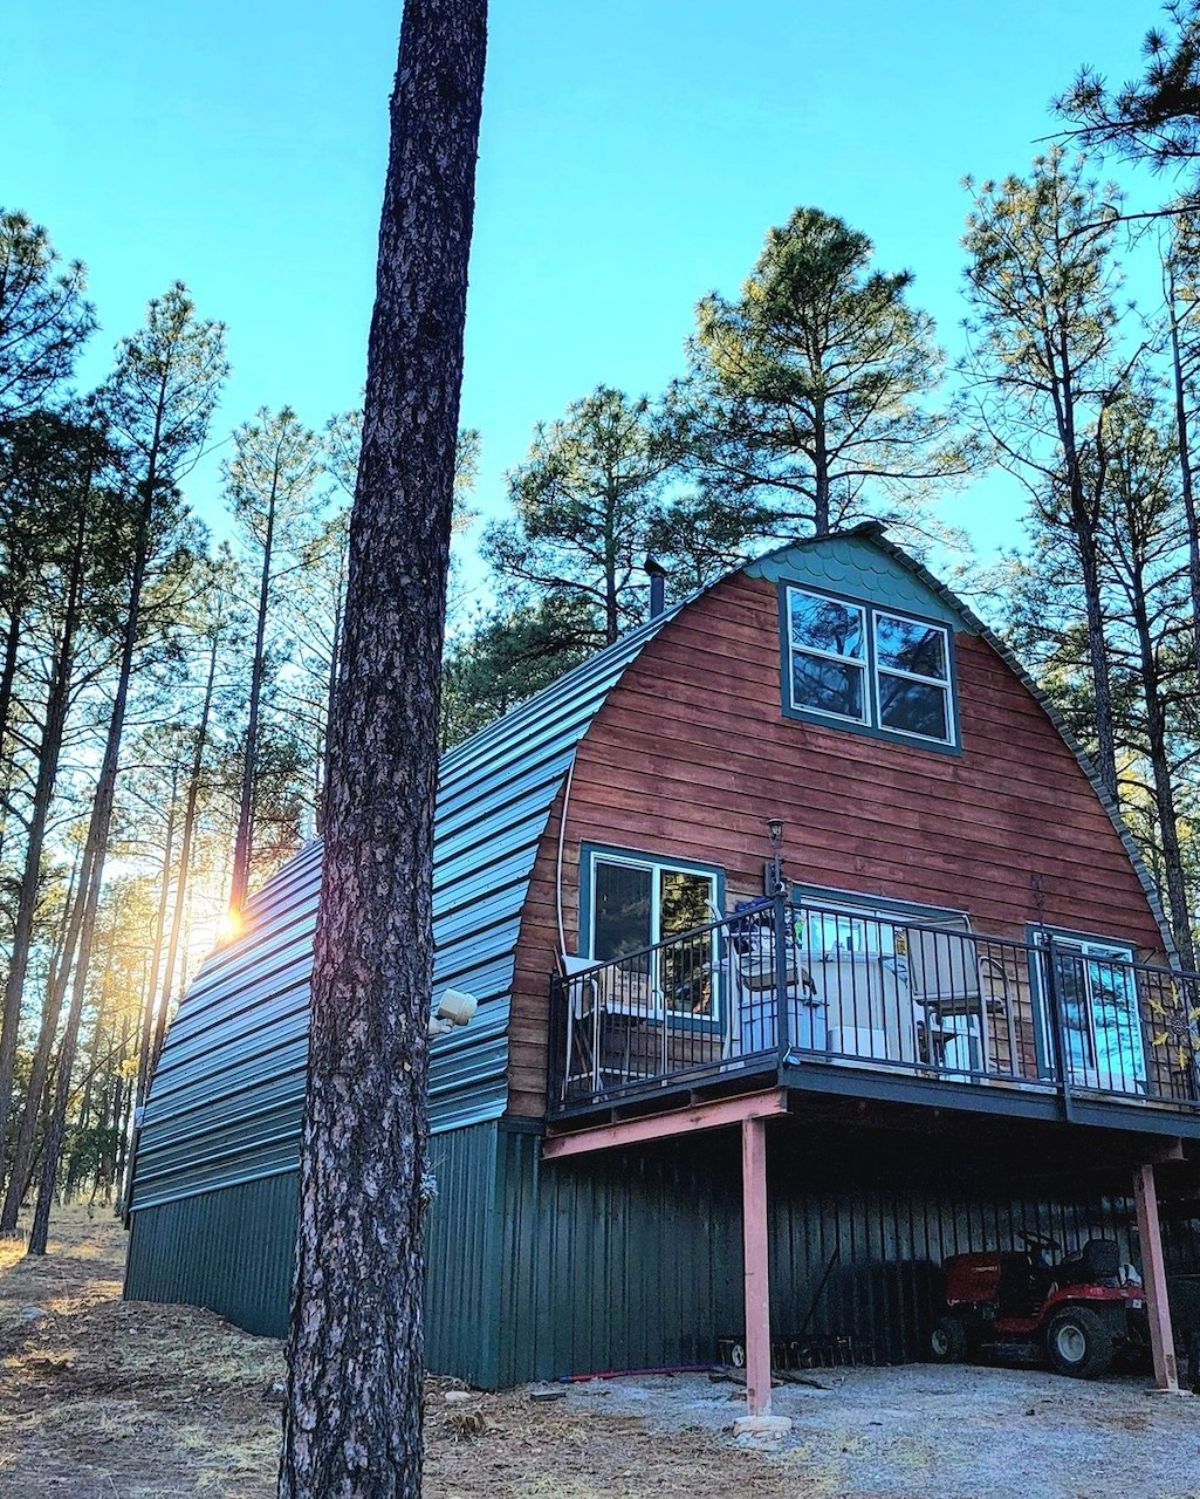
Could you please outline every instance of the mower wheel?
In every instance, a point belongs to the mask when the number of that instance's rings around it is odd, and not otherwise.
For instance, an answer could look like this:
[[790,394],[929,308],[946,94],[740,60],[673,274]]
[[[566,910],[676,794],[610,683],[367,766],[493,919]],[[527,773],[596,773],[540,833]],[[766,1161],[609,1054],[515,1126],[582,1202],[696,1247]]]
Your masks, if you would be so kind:
[[1114,1342],[1111,1332],[1102,1319],[1086,1307],[1070,1307],[1057,1314],[1050,1322],[1046,1335],[1047,1350],[1053,1367],[1061,1374],[1084,1379],[1098,1378],[1110,1370],[1114,1357]]
[[961,1363],[967,1360],[969,1351],[968,1338],[966,1328],[961,1319],[953,1316],[942,1316],[937,1319],[931,1332],[929,1348],[933,1360],[940,1363]]

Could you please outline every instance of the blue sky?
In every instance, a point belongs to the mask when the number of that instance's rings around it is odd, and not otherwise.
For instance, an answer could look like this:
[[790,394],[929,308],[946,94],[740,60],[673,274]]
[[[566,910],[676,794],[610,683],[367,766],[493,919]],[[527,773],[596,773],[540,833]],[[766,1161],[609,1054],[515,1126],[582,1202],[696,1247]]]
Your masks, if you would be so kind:
[[[951,352],[959,341],[963,178],[1022,170],[1053,126],[1046,105],[1084,60],[1119,78],[1131,72],[1155,7],[1112,0],[923,0],[841,0],[605,0],[494,0],[481,150],[462,418],[484,435],[479,507],[490,514],[503,502],[503,472],[523,457],[532,427],[602,381],[653,394],[678,370],[696,299],[712,287],[733,292],[753,262],[766,229],[803,202],[840,214],[874,238],[881,266],[915,271],[914,300],[932,312]],[[0,201],[45,222],[62,251],[86,260],[103,327],[84,373],[102,375],[113,339],[139,322],[146,299],[178,276],[189,284],[203,313],[226,320],[234,369],[214,437],[264,404],[292,403],[311,424],[355,403],[362,383],[399,3],[368,0],[344,7],[283,1],[8,0],[0,34]],[[1013,533],[1020,502],[1007,483],[973,484],[950,511],[986,552]],[[191,500],[217,530],[223,527],[215,456],[193,476]]]

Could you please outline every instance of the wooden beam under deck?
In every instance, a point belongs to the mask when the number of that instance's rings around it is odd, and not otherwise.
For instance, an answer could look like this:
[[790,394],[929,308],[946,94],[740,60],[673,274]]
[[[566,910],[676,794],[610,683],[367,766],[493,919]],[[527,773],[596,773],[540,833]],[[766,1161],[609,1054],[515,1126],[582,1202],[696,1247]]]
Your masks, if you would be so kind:
[[652,1116],[611,1123],[547,1137],[543,1145],[543,1159],[556,1160],[631,1145],[648,1143],[701,1130],[741,1124],[748,1120],[786,1115],[788,1110],[787,1090],[775,1089],[709,1102]]
[[1159,1391],[1178,1393],[1178,1376],[1154,1172],[1154,1165],[1142,1164],[1134,1174],[1135,1197],[1144,1282],[1147,1295],[1147,1307],[1155,1381]]

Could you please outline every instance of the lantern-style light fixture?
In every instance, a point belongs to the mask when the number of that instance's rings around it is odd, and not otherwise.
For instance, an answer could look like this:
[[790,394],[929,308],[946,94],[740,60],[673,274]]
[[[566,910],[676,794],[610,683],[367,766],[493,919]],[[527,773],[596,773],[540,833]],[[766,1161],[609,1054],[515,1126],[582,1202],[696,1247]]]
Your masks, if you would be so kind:
[[784,830],[784,820],[778,817],[767,818],[767,828],[771,850],[771,857],[764,867],[764,894],[773,897],[787,893],[787,883],[782,864],[782,846]]

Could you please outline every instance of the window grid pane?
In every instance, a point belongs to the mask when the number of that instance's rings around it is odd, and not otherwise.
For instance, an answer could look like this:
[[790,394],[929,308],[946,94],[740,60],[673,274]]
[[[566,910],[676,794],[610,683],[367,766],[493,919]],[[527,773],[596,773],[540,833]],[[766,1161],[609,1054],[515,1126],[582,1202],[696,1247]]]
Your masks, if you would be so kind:
[[[952,632],[942,625],[789,586],[786,590],[788,633],[790,707],[934,744],[956,744],[951,668]],[[874,678],[873,691],[868,689],[868,668]]]
[[950,737],[948,691],[944,686],[880,671],[878,675],[880,725],[896,732],[948,743]]
[[907,677],[945,684],[949,681],[946,632],[942,627],[878,612],[875,616],[876,659],[880,670],[890,670]]
[[860,606],[795,590],[790,590],[790,634],[793,649],[846,661],[861,661],[865,659],[865,610]]

